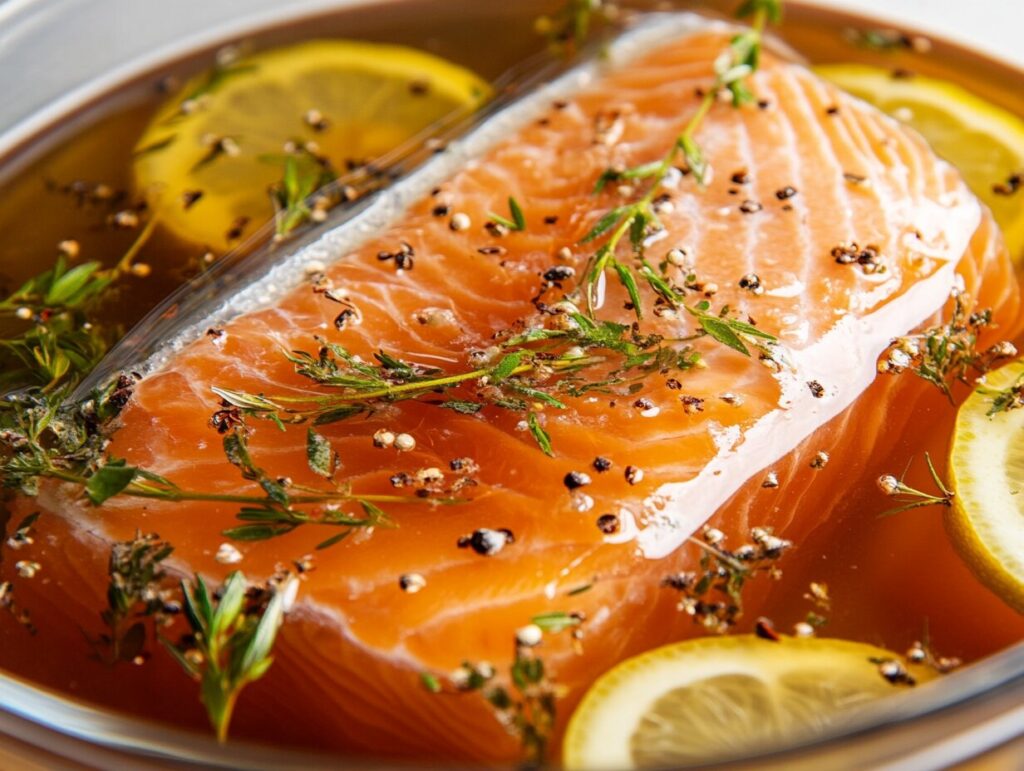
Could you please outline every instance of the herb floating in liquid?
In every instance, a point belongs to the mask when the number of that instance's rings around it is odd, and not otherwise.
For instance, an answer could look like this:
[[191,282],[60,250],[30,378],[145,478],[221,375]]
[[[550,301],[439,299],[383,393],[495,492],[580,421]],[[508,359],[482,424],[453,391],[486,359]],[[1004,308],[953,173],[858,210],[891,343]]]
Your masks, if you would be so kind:
[[931,459],[930,454],[926,452],[925,459],[931,478],[938,490],[938,494],[927,493],[907,485],[903,480],[904,475],[898,478],[891,474],[884,474],[877,479],[878,488],[885,494],[894,497],[899,505],[882,513],[881,516],[887,516],[918,508],[936,505],[947,507],[951,506],[955,493],[942,480]]
[[92,643],[100,658],[111,665],[121,662],[141,663],[145,653],[146,631],[145,618],[152,616],[158,625],[168,620],[170,595],[162,585],[167,575],[160,564],[173,552],[173,546],[160,540],[158,535],[138,533],[133,540],[112,544],[108,565],[109,583],[107,593],[108,607],[100,615],[108,630]]
[[5,326],[24,325],[24,330],[0,340],[0,392],[33,386],[51,394],[63,385],[72,388],[95,367],[121,334],[121,330],[100,322],[97,312],[102,304],[109,301],[117,281],[123,276],[133,271],[134,260],[151,235],[158,221],[152,217],[128,250],[112,268],[104,268],[96,260],[72,266],[67,256],[61,253],[53,267],[28,280],[17,290],[0,302],[0,318]]
[[298,579],[290,574],[279,576],[265,587],[250,589],[242,572],[235,571],[229,574],[217,595],[212,595],[202,577],[197,575],[192,582],[183,581],[181,586],[184,597],[183,610],[191,631],[175,643],[165,638],[160,640],[188,674],[200,682],[200,696],[219,741],[225,742],[238,695],[247,685],[261,678],[273,664],[272,649],[285,613],[293,602],[298,588]]
[[573,53],[580,50],[587,41],[596,22],[610,22],[617,17],[619,10],[617,4],[609,0],[566,0],[563,6],[552,15],[538,17],[535,22],[535,29],[545,37],[551,50],[556,52]]
[[760,573],[766,573],[777,580],[781,575],[776,563],[792,545],[790,541],[774,536],[769,528],[754,528],[751,532],[752,543],[730,550],[725,547],[723,532],[706,525],[701,538],[689,538],[690,542],[702,550],[698,570],[678,573],[664,578],[661,585],[680,592],[679,609],[692,616],[694,621],[710,631],[723,634],[736,624],[743,612],[742,591],[747,581]]
[[909,371],[933,384],[953,403],[952,388],[956,381],[970,385],[969,373],[973,371],[984,375],[996,362],[1018,355],[1015,346],[1008,341],[1000,341],[982,352],[977,349],[980,332],[991,324],[991,310],[968,312],[969,297],[956,289],[952,294],[954,307],[949,321],[920,333],[897,338],[879,361],[877,370],[883,374],[897,375]]
[[[492,708],[497,719],[505,729],[519,740],[527,763],[538,767],[545,762],[557,714],[557,702],[563,691],[551,678],[537,649],[543,644],[544,636],[572,630],[574,639],[579,639],[579,627],[583,620],[582,615],[560,612],[554,612],[535,616],[530,623],[516,631],[514,655],[506,682],[500,682],[495,668],[489,664],[464,662],[452,679],[455,690],[460,693],[479,692]],[[429,673],[421,673],[421,682],[430,693],[445,693],[439,678]]]
[[310,200],[315,193],[325,188],[338,178],[327,158],[317,155],[303,147],[293,153],[282,156],[265,156],[260,160],[283,165],[283,176],[281,181],[271,186],[269,192],[274,207],[275,237],[281,239],[310,219],[321,220],[330,206],[336,202],[329,197],[326,191],[311,205]]

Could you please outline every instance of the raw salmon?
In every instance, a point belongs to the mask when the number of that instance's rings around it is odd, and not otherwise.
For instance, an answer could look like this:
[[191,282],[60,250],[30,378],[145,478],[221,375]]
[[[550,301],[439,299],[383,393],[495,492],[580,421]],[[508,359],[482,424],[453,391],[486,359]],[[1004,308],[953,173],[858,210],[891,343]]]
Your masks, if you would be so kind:
[[[680,384],[652,374],[638,393],[569,397],[567,410],[545,408],[539,417],[553,441],[555,458],[543,454],[518,415],[489,408],[467,416],[421,401],[404,401],[321,429],[341,458],[341,475],[361,492],[392,492],[391,475],[435,467],[454,480],[450,461],[469,457],[478,468],[468,502],[447,507],[422,503],[388,507],[396,527],[362,532],[320,553],[281,634],[272,671],[242,696],[234,729],[238,736],[383,755],[473,761],[514,759],[519,749],[478,694],[432,695],[419,685],[421,671],[444,677],[464,661],[490,661],[503,671],[512,657],[514,632],[538,612],[565,611],[584,615],[580,647],[563,635],[546,638],[543,651],[549,669],[566,690],[563,715],[593,679],[625,656],[699,631],[661,580],[694,565],[699,554],[686,540],[710,521],[738,545],[758,525],[796,543],[794,577],[750,584],[746,619],[766,608],[789,614],[817,569],[803,544],[830,542],[851,518],[875,516],[850,504],[868,499],[878,473],[902,469],[909,455],[927,446],[913,416],[950,411],[940,395],[914,376],[879,377],[875,364],[892,339],[940,318],[954,288],[991,310],[1000,339],[1020,331],[1018,286],[998,230],[954,169],[936,157],[920,137],[779,56],[767,56],[750,83],[760,102],[737,110],[725,103],[713,107],[698,136],[715,173],[704,189],[685,174],[675,179],[659,215],[666,230],[650,253],[681,249],[703,285],[718,285],[711,302],[738,309],[780,340],[779,367],[703,338],[694,342],[707,366],[678,375]],[[659,159],[695,110],[731,31],[672,19],[674,37],[614,50],[609,64],[559,84],[503,120],[500,141],[488,130],[452,151],[459,169],[442,160],[399,188],[399,196],[328,235],[245,296],[261,305],[169,350],[138,385],[110,451],[193,489],[259,492],[227,463],[209,417],[219,407],[212,386],[266,393],[309,391],[281,350],[317,350],[317,334],[369,360],[377,350],[454,373],[509,326],[539,320],[533,299],[552,266],[582,270],[589,248],[579,243],[599,218],[630,195],[614,185],[595,196],[594,183],[605,170]],[[154,531],[175,545],[175,569],[221,579],[230,568],[214,560],[225,529],[236,525],[237,505],[112,500],[93,510],[54,487],[40,500],[60,516],[42,520],[39,558],[51,583],[36,605],[36,617],[66,628],[97,629],[110,541]],[[194,688],[165,656],[120,673],[116,693],[103,688],[91,665],[67,652],[71,632],[38,636],[51,681],[74,678],[84,695],[177,723],[202,724]],[[302,484],[318,484],[306,463],[306,428],[252,421],[251,446],[259,465]],[[325,534],[309,526],[264,542],[237,543],[246,575],[264,579],[279,564],[313,552]],[[322,270],[359,313],[339,331],[333,322],[341,309],[302,277]],[[644,329],[678,339],[694,333],[693,319],[646,309]],[[484,227],[490,212],[505,212],[509,195],[521,202],[527,228],[498,237]],[[490,557],[458,545],[479,528],[511,531],[515,539]],[[852,243],[872,246],[885,270],[837,262],[832,251]],[[624,290],[609,280],[600,315],[630,323]],[[965,574],[948,593],[994,609],[999,606]],[[373,435],[382,429],[415,437],[411,452],[374,448]],[[409,270],[377,257],[405,243],[415,258]],[[403,592],[399,578],[415,572],[426,581],[420,592]],[[563,480],[572,471],[589,474],[592,483],[571,492]],[[595,523],[608,512],[618,517],[618,530],[607,534]],[[1021,623],[1010,618],[1001,634],[1021,636]],[[591,466],[598,455],[612,462],[604,473]],[[455,213],[468,217],[468,228],[452,228]],[[897,627],[881,619],[868,635]]]

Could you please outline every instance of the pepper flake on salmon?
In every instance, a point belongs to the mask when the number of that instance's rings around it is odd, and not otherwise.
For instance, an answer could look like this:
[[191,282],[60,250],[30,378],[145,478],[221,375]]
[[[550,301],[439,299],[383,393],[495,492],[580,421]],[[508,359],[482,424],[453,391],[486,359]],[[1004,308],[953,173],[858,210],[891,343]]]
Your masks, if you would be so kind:
[[[891,342],[934,317],[960,283],[1009,331],[1017,326],[1017,296],[1004,287],[1011,268],[997,231],[952,167],[935,157],[923,140],[796,65],[767,54],[749,86],[766,107],[710,110],[700,127],[700,147],[717,171],[702,187],[682,171],[667,175],[658,195],[658,231],[637,235],[653,272],[699,313],[656,304],[657,292],[638,294],[625,282],[604,282],[597,321],[567,279],[586,270],[579,243],[635,192],[626,179],[592,192],[607,169],[634,169],[659,160],[702,103],[694,92],[715,81],[714,60],[732,38],[729,30],[666,17],[633,34],[631,47],[613,47],[611,65],[554,84],[484,127],[451,154],[412,176],[387,198],[287,264],[298,275],[305,259],[327,264],[317,285],[281,289],[271,303],[219,324],[225,335],[176,346],[139,383],[110,449],[118,456],[167,477],[229,494],[239,490],[237,469],[225,463],[208,416],[244,395],[264,399],[281,424],[255,423],[249,438],[250,453],[296,486],[313,484],[307,427],[327,404],[346,413],[317,429],[338,458],[330,470],[362,495],[392,495],[408,476],[444,486],[459,459],[472,458],[474,483],[458,491],[467,500],[451,507],[413,501],[387,512],[397,528],[364,527],[319,554],[317,571],[281,634],[263,698],[309,705],[290,735],[318,745],[479,760],[513,755],[509,739],[480,719],[484,704],[436,697],[416,687],[419,671],[449,672],[466,660],[510,663],[515,630],[540,613],[569,610],[587,619],[581,649],[552,642],[546,659],[573,700],[596,675],[634,651],[692,632],[661,583],[696,560],[681,544],[713,516],[721,530],[742,539],[752,519],[790,541],[819,526],[840,491],[827,477],[859,455],[892,453],[894,439],[852,418],[894,398],[914,398],[924,382],[874,382],[877,358]],[[209,547],[236,524],[237,507],[222,501],[164,503],[111,499],[100,514],[63,501],[55,490],[48,501],[63,517],[122,541],[145,521],[175,545],[176,564],[214,577],[226,574]],[[272,576],[276,562],[314,550],[323,536],[298,526],[275,538],[238,544],[248,576]],[[832,252],[841,243],[871,244],[884,270],[864,271],[837,262]],[[337,402],[353,374],[387,380],[372,404]],[[238,706],[243,734],[261,735],[273,724],[255,702]],[[793,508],[759,504],[768,467],[775,482],[792,493]],[[711,338],[701,314],[732,328],[752,357]],[[485,227],[512,197],[527,227]],[[607,335],[599,363],[591,361],[579,335]],[[407,450],[374,439],[383,431],[415,438]],[[454,373],[466,376],[440,395],[425,385]],[[434,212],[440,204],[465,216],[459,229]],[[355,312],[338,328],[339,305],[326,285]],[[415,254],[405,269],[378,255]],[[389,399],[387,389],[398,385],[417,398]],[[404,591],[399,577],[412,575],[419,591]],[[615,142],[601,139],[614,112]],[[599,456],[610,473],[586,472]],[[98,548],[86,539],[68,552]],[[512,381],[528,371],[538,382]],[[502,408],[512,398],[526,409]]]

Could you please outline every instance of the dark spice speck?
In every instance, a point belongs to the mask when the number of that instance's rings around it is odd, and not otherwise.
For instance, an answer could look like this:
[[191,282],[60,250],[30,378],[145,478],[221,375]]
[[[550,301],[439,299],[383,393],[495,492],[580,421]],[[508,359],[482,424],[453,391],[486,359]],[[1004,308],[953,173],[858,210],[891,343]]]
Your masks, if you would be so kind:
[[512,531],[505,529],[496,530],[485,528],[475,530],[471,535],[461,537],[457,543],[459,548],[470,548],[477,553],[483,556],[492,556],[498,553],[508,544],[514,542],[514,537]]
[[571,491],[590,484],[592,479],[586,473],[578,471],[571,471],[565,475],[563,482],[566,487]]

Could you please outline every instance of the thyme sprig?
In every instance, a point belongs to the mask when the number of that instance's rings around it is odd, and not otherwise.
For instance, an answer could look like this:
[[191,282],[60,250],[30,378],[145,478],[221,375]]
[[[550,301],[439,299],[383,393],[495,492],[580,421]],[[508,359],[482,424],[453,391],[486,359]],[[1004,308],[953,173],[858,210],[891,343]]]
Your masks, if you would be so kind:
[[701,550],[698,570],[677,573],[663,578],[662,585],[680,593],[679,609],[693,617],[694,621],[709,630],[720,634],[728,632],[743,615],[742,593],[747,582],[758,574],[765,573],[776,580],[782,575],[776,563],[792,545],[790,541],[775,536],[769,528],[752,528],[751,542],[732,550],[725,547],[725,535],[719,530],[706,525],[700,538],[691,537],[689,541]]
[[[89,503],[98,507],[115,496],[175,502],[198,501],[241,504],[237,517],[247,524],[225,530],[225,535],[237,540],[261,540],[284,535],[302,526],[325,526],[339,531],[319,545],[319,549],[334,545],[356,529],[391,525],[380,505],[422,503],[418,496],[355,493],[346,482],[333,480],[331,453],[323,436],[308,439],[308,457],[312,471],[334,483],[329,488],[309,487],[271,476],[254,462],[248,446],[248,430],[239,417],[225,434],[224,456],[241,471],[243,478],[256,484],[263,494],[231,493],[184,489],[165,477],[108,455],[105,444],[115,419],[130,397],[133,380],[124,376],[77,404],[64,403],[63,393],[50,399],[37,395],[23,395],[6,400],[8,426],[0,431],[0,480],[4,486],[34,497],[42,480],[49,479],[77,485]],[[341,510],[341,505],[359,506],[361,516]],[[457,499],[434,499],[438,503],[456,503]]]
[[120,278],[131,272],[138,256],[158,225],[158,218],[152,215],[129,247],[113,266],[105,268],[98,260],[72,265],[66,253],[59,255],[53,267],[27,280],[15,291],[0,301],[0,321],[7,329],[21,324],[21,329],[0,338],[0,392],[24,388],[38,388],[50,395],[64,386],[73,387],[94,367],[121,335],[121,328],[101,322],[99,310],[111,299]]
[[[635,327],[607,321],[596,321],[575,310],[563,314],[559,327],[535,326],[507,333],[495,348],[470,357],[477,364],[459,372],[447,372],[400,359],[379,350],[371,363],[364,361],[340,345],[317,338],[321,346],[316,355],[301,351],[286,352],[297,373],[318,385],[331,389],[330,393],[283,394],[268,396],[215,387],[214,392],[223,399],[227,409],[236,410],[242,415],[272,420],[280,425],[294,423],[325,424],[367,413],[383,404],[406,400],[424,400],[466,414],[474,414],[488,406],[525,414],[532,435],[545,453],[551,454],[551,442],[536,416],[534,405],[565,409],[563,398],[593,391],[638,390],[644,379],[654,372],[684,371],[696,366],[700,358],[689,345],[651,335],[640,335]],[[447,397],[450,390],[461,388],[458,398]],[[587,379],[582,373],[599,373]]]
[[1008,341],[1001,341],[984,350],[978,350],[979,334],[992,323],[991,309],[969,312],[969,297],[963,291],[956,290],[951,294],[955,305],[948,321],[917,334],[896,338],[878,362],[878,371],[883,374],[897,375],[909,371],[934,385],[953,403],[952,388],[956,382],[971,384],[970,373],[984,374],[997,362],[1016,356],[1016,347]]
[[[451,679],[456,693],[480,693],[494,711],[495,717],[508,732],[519,740],[527,764],[541,766],[546,759],[557,715],[557,702],[564,692],[549,674],[539,650],[546,635],[572,630],[576,640],[582,616],[573,613],[553,612],[536,616],[516,633],[513,658],[506,678],[500,678],[495,667],[486,663],[464,662]],[[420,676],[425,688],[434,693],[445,692],[441,681],[429,672]]]
[[566,0],[563,6],[551,15],[539,16],[535,23],[536,30],[545,37],[550,48],[555,52],[570,53],[580,50],[587,41],[596,22],[613,20],[618,12],[617,4],[609,0]]
[[251,588],[240,571],[229,574],[217,595],[212,594],[201,575],[181,584],[184,600],[183,609],[190,631],[176,642],[161,637],[161,642],[188,674],[200,682],[200,697],[219,741],[226,740],[237,699],[245,687],[265,675],[273,662],[272,651],[278,631],[298,589],[298,578],[289,574],[276,577],[267,586]]
[[[635,272],[639,273],[657,294],[677,307],[683,304],[676,291],[666,291],[667,284],[653,269],[644,257],[644,244],[652,228],[661,229],[655,203],[659,189],[681,158],[701,186],[707,182],[710,166],[696,138],[697,132],[723,90],[728,90],[735,108],[748,103],[754,98],[746,80],[759,66],[764,31],[767,23],[781,20],[781,0],[747,0],[738,11],[740,18],[753,17],[751,28],[735,36],[714,63],[715,78],[711,86],[703,95],[696,111],[675,139],[671,147],[660,160],[625,169],[608,169],[599,176],[594,191],[599,195],[608,183],[620,180],[647,181],[647,188],[634,202],[610,209],[581,240],[584,245],[608,236],[588,260],[583,286],[587,311],[594,316],[606,271],[612,271],[628,292],[634,310],[639,320],[643,313]],[[625,263],[619,258],[618,247],[628,236],[636,266]],[[707,332],[717,340],[716,332]]]
[[268,190],[274,209],[275,235],[279,240],[307,221],[318,217],[320,212],[326,213],[326,207],[334,203],[326,194],[313,202],[314,193],[325,188],[336,180],[338,176],[328,159],[311,152],[303,145],[297,143],[297,151],[285,155],[261,156],[260,161],[281,165],[283,169],[282,179],[270,186]]
[[138,533],[132,540],[112,544],[108,565],[107,608],[100,613],[107,630],[91,642],[100,658],[111,666],[120,662],[139,662],[145,655],[146,631],[145,619],[152,616],[159,625],[169,620],[171,611],[175,609],[163,584],[167,574],[160,564],[173,553],[173,547],[155,534]]
[[888,516],[914,509],[936,505],[950,507],[956,493],[945,484],[933,464],[930,454],[925,452],[925,460],[930,476],[938,491],[938,494],[924,492],[908,485],[904,480],[910,464],[899,478],[891,474],[884,474],[878,478],[877,483],[880,490],[885,494],[894,498],[897,506],[883,512],[880,516]]

